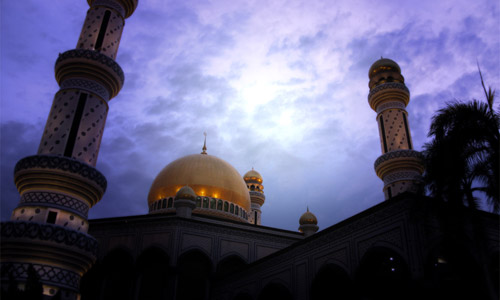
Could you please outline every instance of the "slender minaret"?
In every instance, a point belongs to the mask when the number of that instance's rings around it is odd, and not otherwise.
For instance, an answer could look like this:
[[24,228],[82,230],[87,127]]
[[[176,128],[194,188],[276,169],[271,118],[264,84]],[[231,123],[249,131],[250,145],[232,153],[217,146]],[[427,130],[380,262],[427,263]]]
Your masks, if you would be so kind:
[[382,154],[375,162],[375,169],[377,174],[384,182],[384,189],[385,199],[391,198],[405,191],[418,192],[420,187],[421,177],[424,170],[423,161],[420,152],[413,150],[413,147],[406,108],[409,102],[410,94],[408,89],[404,83],[404,78],[401,74],[401,69],[397,63],[389,59],[381,58],[372,65],[369,71],[369,91],[368,100],[371,108],[377,112],[377,120],[379,129]]
[[77,299],[79,294],[79,283],[82,276],[90,267],[95,260],[97,249],[97,241],[87,234],[88,226],[87,218],[89,209],[101,199],[106,188],[106,178],[95,168],[108,110],[108,101],[118,94],[124,82],[124,73],[115,60],[124,25],[124,20],[132,14],[139,0],[88,0],[89,8],[76,48],[60,54],[55,65],[55,76],[60,88],[55,95],[38,150],[38,154],[21,159],[15,167],[14,180],[20,195],[20,203],[14,210],[10,221],[1,224],[1,251],[2,289],[15,283],[23,290],[30,272],[32,279],[35,271],[42,286],[44,295],[48,298],[59,293],[61,299]]
[[264,188],[262,184],[263,182],[262,176],[256,171],[252,167],[252,170],[248,171],[243,177],[249,191],[251,200],[251,212],[248,219],[249,223],[257,225],[261,225],[261,207],[265,201],[265,196],[263,190]]

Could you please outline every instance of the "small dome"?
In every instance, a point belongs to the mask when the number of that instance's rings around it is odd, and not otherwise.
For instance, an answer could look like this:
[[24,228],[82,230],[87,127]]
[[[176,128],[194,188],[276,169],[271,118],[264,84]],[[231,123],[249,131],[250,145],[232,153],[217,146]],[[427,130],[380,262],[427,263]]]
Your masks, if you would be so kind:
[[263,180],[261,174],[256,171],[252,168],[252,170],[248,171],[243,177],[245,180],[254,178],[255,179],[259,179],[257,180],[261,181]]
[[195,201],[196,199],[196,195],[193,189],[190,187],[186,185],[179,189],[179,190],[176,194],[175,199],[187,199]]
[[386,58],[382,58],[373,63],[369,70],[369,75],[368,73],[369,78],[370,78],[378,73],[386,71],[395,71],[401,74],[401,70],[398,64],[394,61],[390,59]]
[[299,222],[300,225],[312,224],[317,225],[317,219],[315,215],[313,213],[309,212],[309,209],[307,209],[307,211],[300,217]]

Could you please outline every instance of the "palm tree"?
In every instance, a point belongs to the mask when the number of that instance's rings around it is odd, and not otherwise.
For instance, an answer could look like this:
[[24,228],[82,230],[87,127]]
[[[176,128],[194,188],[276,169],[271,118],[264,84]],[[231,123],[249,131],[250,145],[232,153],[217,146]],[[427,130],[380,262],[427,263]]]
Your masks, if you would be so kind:
[[424,145],[424,155],[426,159],[426,171],[424,179],[431,196],[442,199],[452,205],[465,206],[475,208],[479,205],[476,196],[476,192],[483,192],[493,211],[498,213],[500,205],[499,200],[500,137],[500,114],[494,111],[493,105],[495,93],[491,88],[487,91],[484,84],[481,72],[479,69],[481,80],[486,97],[487,103],[475,100],[468,102],[458,102],[450,103],[433,117],[432,122],[428,136],[434,139],[430,142]]

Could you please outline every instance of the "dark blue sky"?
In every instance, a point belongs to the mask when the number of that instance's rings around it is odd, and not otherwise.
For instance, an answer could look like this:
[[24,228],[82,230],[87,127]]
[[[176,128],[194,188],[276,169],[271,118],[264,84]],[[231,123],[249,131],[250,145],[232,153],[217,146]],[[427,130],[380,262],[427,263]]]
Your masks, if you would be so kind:
[[[320,228],[324,228],[383,201],[382,183],[373,170],[373,162],[381,153],[375,114],[367,103],[369,66],[382,55],[399,62],[412,96],[408,109],[414,146],[419,151],[424,144],[432,115],[449,101],[483,99],[476,63],[480,63],[487,84],[498,90],[500,86],[500,17],[498,1],[257,1],[141,1],[134,15],[127,19],[117,58],[125,73],[125,87],[111,103],[97,167],[108,179],[108,190],[102,201],[91,210],[90,218],[96,218],[142,214],[147,213],[147,194],[154,177],[167,164],[178,157],[201,152],[204,131],[208,133],[208,153],[228,161],[242,174],[254,167],[264,178],[266,202],[262,208],[264,225],[297,230],[299,217],[307,207],[318,217]],[[53,96],[58,89],[52,68],[58,54],[75,47],[88,6],[85,1],[51,0],[49,6],[44,0],[1,1],[1,218],[5,221],[19,201],[11,175],[14,165],[22,157],[36,153]]]

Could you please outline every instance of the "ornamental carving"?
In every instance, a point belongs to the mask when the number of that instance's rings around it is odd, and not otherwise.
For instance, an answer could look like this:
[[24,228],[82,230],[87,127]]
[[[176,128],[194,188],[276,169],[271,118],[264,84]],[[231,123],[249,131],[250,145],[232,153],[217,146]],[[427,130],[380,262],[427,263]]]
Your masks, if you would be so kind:
[[29,266],[32,265],[43,283],[56,286],[64,287],[72,290],[78,292],[79,290],[80,277],[77,273],[64,269],[52,266],[40,264],[20,263],[2,263],[2,270],[1,274],[2,280],[9,280],[10,275],[15,278],[27,279]]
[[65,52],[59,55],[56,61],[56,66],[62,62],[68,59],[79,58],[83,58],[95,61],[107,66],[113,70],[119,77],[122,85],[123,85],[124,81],[124,75],[123,71],[119,65],[114,60],[107,56],[96,51],[87,49],[74,49]]
[[32,205],[38,205],[41,203],[45,203],[61,207],[61,208],[66,210],[70,209],[80,216],[85,219],[87,218],[89,209],[89,205],[84,202],[80,200],[66,195],[54,193],[46,192],[28,192],[23,194],[20,201],[21,205],[19,206]]
[[418,151],[407,149],[403,149],[405,150],[397,150],[388,152],[382,155],[378,158],[377,159],[374,164],[375,170],[382,163],[392,159],[399,158],[415,158],[421,160],[423,160],[423,155]]
[[404,171],[402,172],[391,173],[383,178],[384,184],[385,186],[398,181],[408,180],[409,181],[421,181],[421,174],[415,171]]
[[44,224],[32,222],[17,221],[1,222],[1,239],[12,238],[26,238],[54,242],[60,244],[77,247],[81,250],[92,253],[95,257],[97,255],[98,243],[94,238],[86,234],[55,225],[51,224]]
[[14,174],[22,170],[37,168],[48,169],[55,169],[79,175],[94,182],[98,185],[105,191],[107,186],[107,181],[103,174],[96,169],[77,160],[71,158],[60,156],[39,155],[29,156],[22,159],[16,164]]
[[396,82],[391,82],[387,83],[381,84],[370,90],[368,97],[369,100],[375,93],[376,93],[382,90],[389,89],[397,89],[402,90],[409,94],[410,94],[409,90],[408,89],[404,84]]
[[107,101],[111,98],[107,89],[94,81],[86,79],[80,78],[72,78],[63,81],[60,86],[60,90],[67,89],[79,89],[88,91],[97,95]]

